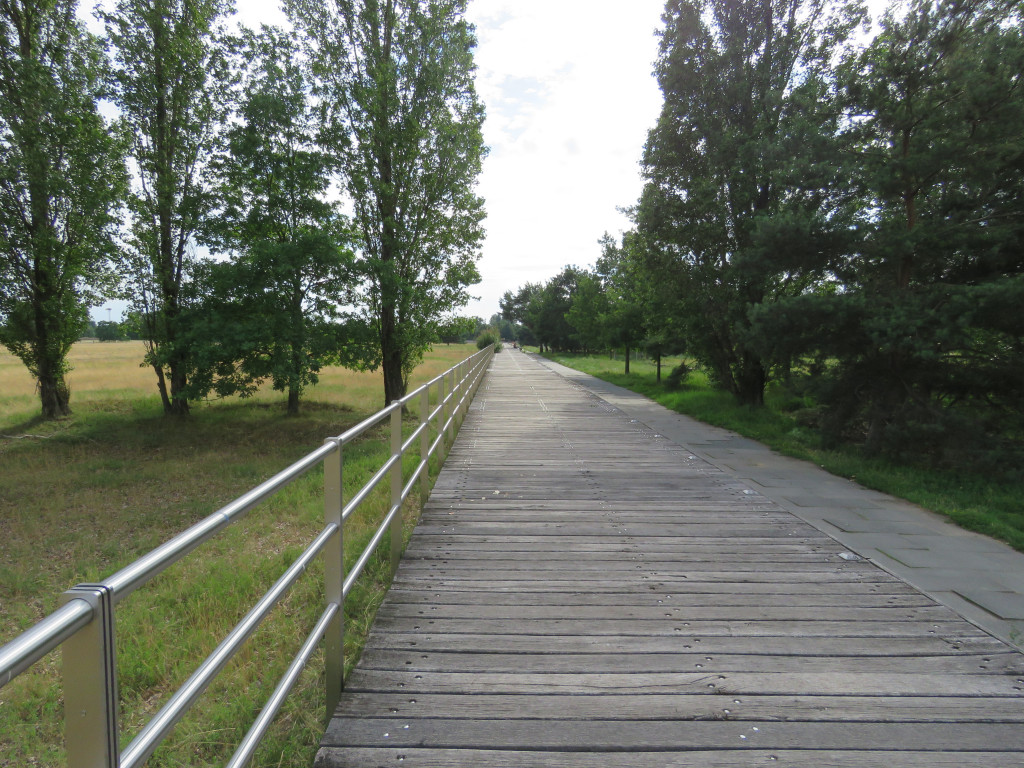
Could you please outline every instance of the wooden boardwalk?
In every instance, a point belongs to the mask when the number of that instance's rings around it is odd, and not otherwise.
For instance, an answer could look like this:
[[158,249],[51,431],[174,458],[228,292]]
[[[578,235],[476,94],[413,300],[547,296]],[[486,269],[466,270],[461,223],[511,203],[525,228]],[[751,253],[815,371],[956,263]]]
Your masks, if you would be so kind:
[[317,766],[607,767],[716,766],[1024,767],[1024,657],[757,494],[518,352],[498,354],[430,498],[362,657],[323,740]]

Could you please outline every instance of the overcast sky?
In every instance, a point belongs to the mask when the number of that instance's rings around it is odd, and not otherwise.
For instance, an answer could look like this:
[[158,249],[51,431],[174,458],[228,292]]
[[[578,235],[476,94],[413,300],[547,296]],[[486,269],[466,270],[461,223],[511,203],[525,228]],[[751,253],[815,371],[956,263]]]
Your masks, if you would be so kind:
[[483,281],[471,290],[481,298],[467,306],[467,313],[487,318],[497,311],[500,295],[527,282],[545,281],[566,265],[590,266],[599,256],[598,240],[606,230],[616,236],[630,224],[616,209],[636,203],[641,189],[639,162],[647,130],[653,126],[662,100],[652,73],[663,0],[470,0],[468,17],[477,26],[478,91],[488,110],[483,134],[490,149],[479,184],[487,204],[486,238],[479,266]]

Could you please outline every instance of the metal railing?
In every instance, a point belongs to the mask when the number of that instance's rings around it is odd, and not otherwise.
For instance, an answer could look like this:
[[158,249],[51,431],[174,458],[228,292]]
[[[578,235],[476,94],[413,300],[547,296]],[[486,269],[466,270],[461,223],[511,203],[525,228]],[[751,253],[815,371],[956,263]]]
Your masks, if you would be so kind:
[[[227,765],[236,768],[246,765],[321,639],[325,640],[326,678],[326,710],[329,718],[339,701],[343,683],[344,600],[379,545],[389,537],[392,574],[397,567],[403,544],[402,506],[418,482],[424,495],[429,489],[429,459],[453,437],[494,354],[489,346],[338,436],[190,528],[98,584],[80,584],[63,594],[64,605],[0,649],[0,689],[56,647],[62,646],[66,748],[69,768],[135,768],[143,764],[316,557],[324,553],[326,608]],[[123,751],[118,750],[118,693],[114,615],[120,601],[285,486],[323,462],[325,527]],[[343,501],[343,447],[389,418],[390,422],[390,457],[349,501]],[[343,523],[386,477],[390,480],[390,508],[348,574],[344,566]],[[406,439],[402,433],[402,410],[419,400],[419,424]],[[403,476],[403,457],[414,450],[420,459],[407,482]],[[437,393],[432,410],[430,392],[436,388]],[[434,440],[430,439],[432,423],[436,425]]]

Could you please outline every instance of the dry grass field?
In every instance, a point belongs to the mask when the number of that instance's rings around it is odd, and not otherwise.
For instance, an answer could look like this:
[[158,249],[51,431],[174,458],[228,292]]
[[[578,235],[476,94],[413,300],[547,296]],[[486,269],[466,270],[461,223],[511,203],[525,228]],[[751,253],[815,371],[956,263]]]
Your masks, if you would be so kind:
[[[330,369],[304,394],[299,417],[285,417],[285,395],[268,389],[251,398],[196,403],[187,419],[167,418],[162,414],[153,371],[138,365],[144,350],[139,342],[82,343],[72,349],[71,419],[42,424],[31,379],[18,360],[0,349],[0,641],[6,642],[57,607],[60,593],[73,585],[109,575],[384,405],[380,373]],[[322,528],[322,474],[315,469],[122,603],[118,609],[118,670],[122,695],[122,748]],[[149,762],[147,766],[223,766],[322,608],[319,564],[300,583]],[[0,766],[64,766],[58,651],[0,691]],[[309,767],[323,723],[321,661],[306,674],[252,765]],[[347,609],[346,662],[352,663],[385,586],[382,560]],[[388,450],[379,434],[346,449],[346,496],[350,496],[382,462]],[[470,344],[435,348],[415,373],[413,386],[432,378],[476,350]],[[378,497],[345,527],[348,559],[368,540],[386,502]]]
[[[140,365],[145,351],[141,341],[103,342],[84,341],[74,346],[69,357],[72,369],[68,377],[72,411],[81,406],[85,410],[115,410],[118,406],[138,408],[151,400],[155,404],[158,397],[155,374],[151,367]],[[383,405],[383,388],[380,371],[357,372],[333,366],[322,373],[320,383],[303,395],[314,403],[343,404],[350,409],[374,411]],[[0,345],[0,432],[30,420],[40,411],[34,381],[21,361]],[[439,345],[415,372],[411,388],[437,375],[476,350],[472,345]],[[275,392],[268,386],[253,398],[254,403],[269,404],[284,400],[284,394]]]

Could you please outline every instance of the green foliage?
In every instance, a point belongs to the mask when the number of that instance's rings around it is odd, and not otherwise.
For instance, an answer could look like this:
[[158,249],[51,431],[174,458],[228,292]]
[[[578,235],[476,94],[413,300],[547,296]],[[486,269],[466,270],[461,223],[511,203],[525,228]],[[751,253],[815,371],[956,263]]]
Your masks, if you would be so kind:
[[352,255],[324,234],[306,234],[285,242],[262,241],[255,244],[246,254],[231,262],[204,264],[201,273],[205,293],[186,314],[187,330],[185,338],[190,351],[190,381],[186,391],[192,399],[214,392],[219,396],[254,394],[264,380],[270,379],[274,389],[288,394],[288,414],[298,414],[300,394],[309,385],[317,383],[319,371],[327,365],[338,364],[353,368],[373,367],[374,347],[368,327],[354,319],[344,321],[337,307],[338,296],[343,295],[350,284]]
[[488,321],[488,327],[493,328],[495,331],[499,340],[505,339],[508,340],[513,340],[517,338],[519,330],[512,322],[504,318],[499,314],[493,314]]
[[354,274],[353,234],[334,204],[326,201],[335,160],[316,145],[320,125],[309,99],[309,87],[294,42],[280,30],[266,27],[258,34],[245,30],[236,50],[241,80],[238,121],[226,131],[226,147],[212,163],[218,178],[222,209],[207,221],[204,236],[211,245],[229,251],[232,261],[198,265],[191,286],[198,292],[183,315],[190,373],[185,392],[189,398],[202,397],[214,390],[219,396],[252,394],[266,378],[288,397],[288,414],[297,415],[302,389],[317,382],[320,369],[329,363],[371,368],[379,359],[369,345],[365,325],[353,321],[343,324],[339,304],[351,300]]
[[438,326],[438,335],[441,342],[448,344],[462,342],[472,337],[483,323],[479,318],[473,318],[457,316],[451,316],[442,320]]
[[515,295],[510,291],[505,293],[500,303],[503,318],[520,324],[529,331],[531,339],[524,342],[534,341],[543,348],[562,351],[581,349],[581,334],[577,332],[570,320],[574,304],[577,300],[586,301],[588,297],[596,294],[592,276],[577,267],[568,266],[545,284],[525,284]]
[[667,390],[674,391],[681,389],[691,373],[691,369],[684,360],[674,367],[666,378],[664,385]]
[[96,338],[100,341],[117,341],[127,338],[123,329],[120,323],[109,321],[100,321],[96,326]]
[[122,148],[107,130],[96,106],[103,93],[103,62],[101,45],[76,18],[74,1],[0,3],[0,342],[20,358],[37,381],[43,417],[49,419],[70,415],[67,354],[86,326],[89,306],[110,289],[117,209],[127,181]]
[[834,185],[838,114],[829,102],[829,64],[836,48],[844,44],[859,16],[856,6],[832,12],[826,0],[771,2],[767,0],[668,0],[656,73],[665,98],[661,116],[649,135],[644,158],[645,189],[634,215],[645,244],[646,281],[658,295],[658,303],[680,322],[689,349],[741,403],[760,404],[772,364],[749,343],[747,308],[801,291],[813,281],[814,273],[801,274],[794,268],[812,258],[819,274],[842,241],[846,226],[841,188]]
[[495,331],[488,329],[476,337],[476,349],[484,349],[493,344],[495,345],[495,351],[500,352],[501,350],[502,340]]
[[379,3],[368,0],[341,0],[326,7],[320,0],[286,0],[285,8],[294,24],[307,36],[325,122],[333,128],[323,136],[324,146],[337,155],[343,170],[344,188],[353,204],[361,258],[358,264],[366,288],[361,298],[367,319],[378,332],[386,401],[391,402],[405,394],[409,374],[433,340],[439,319],[468,301],[467,286],[480,280],[476,265],[482,234],[483,202],[474,191],[484,152],[482,128],[484,113],[473,83],[475,40],[472,27],[464,20],[466,0],[441,0],[427,4],[412,0]]
[[143,335],[148,347],[147,361],[154,368],[165,413],[181,414],[189,412],[186,391],[188,350],[182,339],[185,329],[182,320],[184,287],[193,276],[196,264],[193,241],[214,205],[213,179],[207,170],[217,137],[226,122],[230,78],[220,22],[230,8],[230,0],[119,0],[111,11],[101,11],[114,57],[114,100],[121,113],[121,132],[130,141],[138,182],[128,201],[133,220],[125,266],[135,308],[146,324]]
[[1024,365],[1019,305],[1024,296],[1024,264],[1019,257],[1024,226],[1019,207],[1024,179],[1019,126],[1024,118],[1024,97],[1018,84],[1024,57],[1019,11],[1009,3],[913,3],[903,17],[887,15],[877,38],[866,49],[843,60],[838,79],[840,101],[852,116],[844,136],[857,160],[849,169],[850,187],[859,191],[865,209],[857,224],[858,247],[835,271],[843,290],[807,294],[751,313],[760,350],[810,374],[807,388],[825,407],[820,423],[830,443],[848,439],[863,444],[869,453],[898,457],[917,456],[938,467],[973,466],[989,472],[1015,473],[1024,450],[1024,405],[1019,384]]

